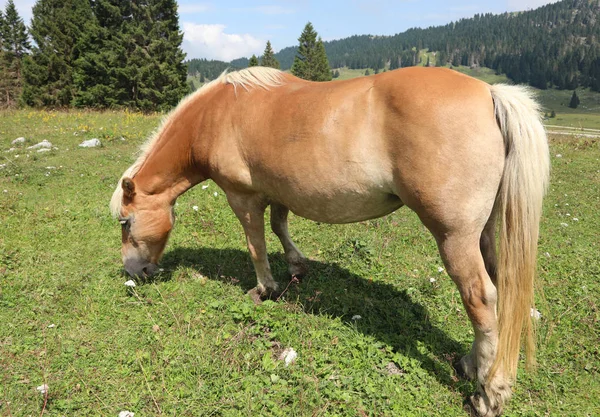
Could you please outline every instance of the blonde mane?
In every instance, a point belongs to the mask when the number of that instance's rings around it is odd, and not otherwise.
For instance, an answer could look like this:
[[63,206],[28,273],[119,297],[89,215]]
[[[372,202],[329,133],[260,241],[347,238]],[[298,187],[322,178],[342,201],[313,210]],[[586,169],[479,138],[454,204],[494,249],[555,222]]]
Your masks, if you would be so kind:
[[114,217],[118,217],[120,213],[123,195],[121,184],[122,179],[126,177],[133,178],[139,171],[161,137],[162,132],[171,124],[179,112],[188,104],[200,96],[201,96],[218,85],[229,84],[234,85],[234,91],[237,95],[237,87],[240,86],[247,91],[251,88],[259,87],[267,90],[272,87],[281,86],[284,82],[282,71],[266,67],[252,67],[235,72],[229,73],[227,69],[216,79],[206,84],[196,91],[190,94],[180,101],[176,108],[166,115],[159,126],[148,139],[140,148],[140,154],[136,161],[127,169],[119,180],[110,202],[110,211]]

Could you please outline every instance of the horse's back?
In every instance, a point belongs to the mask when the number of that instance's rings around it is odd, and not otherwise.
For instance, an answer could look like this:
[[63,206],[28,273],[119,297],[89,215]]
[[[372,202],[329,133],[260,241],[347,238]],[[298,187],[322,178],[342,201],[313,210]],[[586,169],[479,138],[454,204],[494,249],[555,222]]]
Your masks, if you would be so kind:
[[254,89],[239,91],[229,107],[231,124],[236,127],[228,131],[229,138],[224,138],[219,152],[240,154],[234,172],[249,190],[265,193],[270,199],[286,205],[302,216],[329,222],[347,222],[385,215],[405,203],[417,210],[425,206],[440,206],[440,199],[451,201],[477,186],[497,188],[502,170],[503,142],[495,121],[492,99],[486,84],[450,70],[427,68],[411,68],[351,80],[326,83],[311,83],[286,75],[283,85],[268,90]]

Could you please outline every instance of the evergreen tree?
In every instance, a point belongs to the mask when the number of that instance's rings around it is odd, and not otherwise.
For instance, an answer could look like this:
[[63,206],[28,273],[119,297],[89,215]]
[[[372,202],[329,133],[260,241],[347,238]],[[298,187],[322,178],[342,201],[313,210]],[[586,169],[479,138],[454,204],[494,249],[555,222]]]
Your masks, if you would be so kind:
[[103,108],[114,108],[124,106],[134,107],[131,97],[130,75],[127,70],[129,53],[127,49],[128,35],[128,25],[133,24],[129,18],[132,14],[131,1],[119,0],[94,0],[92,4],[94,19],[84,23],[87,27],[80,42],[83,52],[76,62],[74,81],[77,88],[77,92],[73,102],[75,106],[79,106]]
[[185,56],[180,47],[184,35],[179,29],[177,9],[177,4],[175,0],[131,0],[132,20],[126,27],[125,44],[127,56],[127,65],[124,72],[129,78],[130,93],[129,106],[145,111],[166,110],[177,104],[182,97],[189,92],[186,82],[186,69],[183,63]]
[[576,92],[574,89],[569,105],[570,108],[576,109],[580,103],[580,100],[576,93]]
[[263,55],[261,62],[262,67],[269,67],[273,68],[278,69],[280,68],[280,64],[278,60],[275,58],[273,49],[272,48],[270,41],[267,41],[267,42]]
[[372,75],[371,74],[369,68],[368,70],[367,68],[364,74],[366,76]]
[[23,72],[23,88],[22,99],[24,103],[34,106],[69,106],[75,94],[75,88],[73,80],[74,64],[80,54],[78,43],[82,37],[86,25],[81,24],[94,19],[89,0],[39,0],[34,6],[30,32],[36,45],[32,49],[32,54],[24,59]]
[[249,61],[248,66],[249,67],[259,66],[259,62],[257,57],[253,54]]
[[306,25],[299,39],[299,47],[290,71],[296,76],[307,80],[316,81],[328,81],[332,79],[331,72],[324,45],[320,37],[317,40],[317,33],[309,21]]
[[4,17],[0,16],[0,40],[0,67],[1,71],[0,80],[0,105],[8,106],[12,106],[16,105],[22,89],[22,74],[23,60],[30,48],[27,31],[23,19],[19,16],[15,6],[13,0],[9,0],[7,3]]
[[183,63],[185,56],[181,49],[183,35],[180,31],[176,0],[93,0],[92,5],[96,19],[87,25],[85,33],[80,43],[84,51],[77,61],[76,81],[78,92],[74,104],[78,106],[111,107],[127,106],[145,111],[166,110],[176,105],[182,97],[190,91],[190,87],[186,80],[187,76],[186,67]]

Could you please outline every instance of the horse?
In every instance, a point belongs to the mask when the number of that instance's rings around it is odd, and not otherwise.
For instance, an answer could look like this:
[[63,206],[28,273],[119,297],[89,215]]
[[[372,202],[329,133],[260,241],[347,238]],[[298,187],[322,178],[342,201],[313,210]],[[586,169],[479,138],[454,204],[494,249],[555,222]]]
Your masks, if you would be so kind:
[[413,210],[434,237],[446,270],[458,289],[475,334],[471,351],[455,365],[460,374],[477,381],[477,388],[466,404],[479,416],[500,416],[514,384],[523,334],[528,367],[534,364],[533,330],[530,315],[536,271],[537,247],[542,201],[549,182],[549,149],[539,106],[526,86],[491,85],[449,69],[412,67],[349,80],[318,83],[306,81],[275,69],[256,67],[224,74],[181,101],[143,147],[137,161],[123,174],[111,199],[111,210],[122,226],[122,257],[125,270],[136,278],[154,274],[175,221],[174,204],[180,194],[209,178],[221,188],[243,228],[257,277],[257,290],[267,295],[279,288],[271,275],[265,241],[264,212],[270,206],[270,227],[282,243],[291,276],[306,274],[306,259],[288,234],[288,212],[322,223],[350,223],[381,217],[405,206]]

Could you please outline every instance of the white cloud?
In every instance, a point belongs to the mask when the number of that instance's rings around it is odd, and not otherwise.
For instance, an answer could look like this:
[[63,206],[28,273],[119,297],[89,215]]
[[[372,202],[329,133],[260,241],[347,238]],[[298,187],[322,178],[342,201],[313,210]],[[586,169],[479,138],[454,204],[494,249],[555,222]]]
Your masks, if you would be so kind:
[[526,10],[538,8],[544,5],[556,2],[558,0],[508,0],[508,7],[510,11],[526,11]]
[[264,46],[264,42],[256,38],[249,34],[233,34],[225,32],[226,26],[221,24],[198,24],[187,22],[183,22],[183,28],[184,34],[183,47],[188,59],[197,58],[216,59],[226,61],[254,54],[259,54]]

